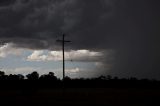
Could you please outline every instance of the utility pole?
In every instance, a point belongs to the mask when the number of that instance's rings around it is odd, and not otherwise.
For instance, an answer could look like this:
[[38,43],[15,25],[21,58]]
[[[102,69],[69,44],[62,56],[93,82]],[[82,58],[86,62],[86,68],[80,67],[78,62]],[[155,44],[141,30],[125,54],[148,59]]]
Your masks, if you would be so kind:
[[61,42],[62,44],[62,49],[63,61],[63,81],[65,77],[65,56],[64,49],[65,43],[72,42],[70,41],[65,40],[65,34],[62,35],[62,40],[57,40],[57,42]]

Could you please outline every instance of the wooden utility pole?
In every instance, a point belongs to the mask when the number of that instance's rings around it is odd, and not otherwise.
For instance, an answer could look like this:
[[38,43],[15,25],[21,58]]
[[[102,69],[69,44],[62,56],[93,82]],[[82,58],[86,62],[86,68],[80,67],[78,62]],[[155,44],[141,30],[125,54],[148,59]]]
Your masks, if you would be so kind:
[[69,41],[65,40],[65,34],[63,34],[62,39],[63,40],[57,40],[57,42],[61,42],[62,44],[62,49],[63,61],[63,81],[65,77],[65,56],[64,49],[65,43],[70,42],[72,41]]

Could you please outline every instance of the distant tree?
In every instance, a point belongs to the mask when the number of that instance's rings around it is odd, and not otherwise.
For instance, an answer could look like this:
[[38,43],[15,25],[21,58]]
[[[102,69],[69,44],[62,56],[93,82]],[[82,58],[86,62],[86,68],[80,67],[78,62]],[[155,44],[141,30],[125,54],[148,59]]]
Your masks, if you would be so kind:
[[5,80],[6,79],[5,72],[1,71],[0,72],[0,80]]
[[47,75],[51,76],[55,76],[53,72],[49,72],[49,74]]
[[114,79],[114,80],[118,80],[119,78],[115,76]]
[[30,80],[38,80],[39,78],[39,74],[35,71],[30,74],[26,75],[27,79]]
[[49,72],[49,74],[40,76],[40,80],[57,80],[57,78],[54,74],[53,72]]
[[17,75],[10,74],[9,76],[8,74],[7,80],[18,80],[18,79]]
[[19,80],[23,80],[24,78],[24,76],[20,74],[17,75]]
[[130,80],[133,81],[137,81],[138,79],[134,77],[131,77]]
[[57,78],[54,74],[53,72],[49,72],[48,76],[50,79],[57,80]]
[[149,79],[143,78],[145,79],[141,79],[142,82],[149,82]]
[[100,80],[106,80],[106,77],[102,75],[99,77],[97,78]]
[[4,76],[5,74],[5,72],[1,71],[0,72],[0,76]]
[[64,81],[70,81],[72,79],[70,77],[66,76],[64,79]]
[[111,75],[107,75],[107,80],[111,80],[112,78],[112,76]]

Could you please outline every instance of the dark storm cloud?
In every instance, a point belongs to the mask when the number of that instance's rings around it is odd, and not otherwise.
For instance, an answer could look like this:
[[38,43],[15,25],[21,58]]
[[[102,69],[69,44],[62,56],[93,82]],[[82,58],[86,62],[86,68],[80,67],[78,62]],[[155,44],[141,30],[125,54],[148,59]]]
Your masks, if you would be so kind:
[[66,37],[74,42],[69,45],[72,49],[83,49],[100,50],[104,51],[111,50],[115,51],[114,58],[114,66],[112,70],[107,73],[120,76],[134,76],[139,77],[160,78],[160,69],[159,65],[160,53],[159,47],[160,43],[159,31],[160,25],[160,16],[159,11],[160,9],[159,4],[160,4],[159,0],[91,0],[93,1],[85,0],[8,0],[4,0],[0,2],[0,38],[2,43],[10,42],[15,43],[18,47],[22,47],[36,49],[55,49],[59,44],[54,42],[58,38],[60,38],[62,33],[64,32],[69,35]]
[[[3,42],[12,42],[18,44],[17,46],[27,47],[32,48],[46,48],[46,49],[50,48],[54,48],[53,45],[55,45],[55,39],[59,38],[58,36],[64,32],[69,33],[70,37],[70,39],[76,42],[74,48],[86,48],[86,44],[87,45],[92,48],[93,43],[91,43],[87,42],[89,38],[93,42],[92,39],[96,39],[94,35],[98,34],[101,35],[99,32],[102,23],[104,22],[100,19],[105,20],[112,14],[113,4],[110,0],[98,0],[100,1],[94,0],[91,2],[84,0],[16,0],[15,2],[11,2],[4,5],[0,7],[0,24],[1,22],[0,28],[1,32],[0,33],[0,37]],[[97,29],[98,31],[91,32],[94,30]],[[81,44],[81,42],[84,42],[84,45]],[[39,46],[39,45],[43,45],[44,46]]]
[[14,3],[16,1],[14,0],[1,0],[0,2],[0,6],[6,6],[7,4],[7,6]]

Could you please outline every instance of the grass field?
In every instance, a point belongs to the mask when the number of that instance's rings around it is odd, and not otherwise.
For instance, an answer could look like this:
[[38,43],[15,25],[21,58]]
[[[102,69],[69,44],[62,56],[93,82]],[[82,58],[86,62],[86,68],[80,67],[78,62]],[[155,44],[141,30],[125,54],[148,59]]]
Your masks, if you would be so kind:
[[116,105],[123,106],[152,106],[157,105],[160,101],[160,89],[154,89],[134,88],[64,88],[56,88],[52,89],[48,89],[30,90],[1,90],[0,93],[0,100],[1,98],[0,104],[6,105],[10,105],[15,104],[23,106],[33,106],[31,105],[37,106],[42,105],[46,106],[49,105],[53,106],[64,105],[77,106],[92,105],[96,105],[103,106],[101,105],[108,106],[118,106]]

